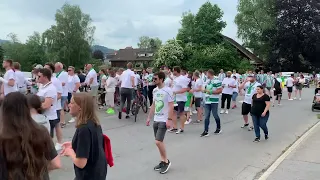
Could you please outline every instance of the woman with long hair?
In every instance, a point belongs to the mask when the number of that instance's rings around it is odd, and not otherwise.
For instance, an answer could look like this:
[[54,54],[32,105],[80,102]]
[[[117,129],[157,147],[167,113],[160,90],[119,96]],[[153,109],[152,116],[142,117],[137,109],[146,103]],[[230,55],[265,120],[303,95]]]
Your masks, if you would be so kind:
[[93,100],[91,96],[87,93],[75,93],[71,99],[71,101],[69,105],[70,113],[73,117],[76,117],[76,131],[73,137],[72,142],[67,142],[63,144],[63,149],[61,153],[62,155],[67,156],[71,158],[74,164],[74,168],[76,180],[105,180],[107,173],[107,162],[104,149],[104,141],[103,137],[102,130],[99,120],[95,111],[95,105]]
[[26,97],[19,92],[13,92],[5,96],[2,106],[1,111],[6,113],[1,113],[0,147],[0,180],[48,180],[49,178],[48,172],[53,169],[57,169],[61,167],[60,157],[58,156],[53,143],[47,129],[42,126],[37,124],[32,118],[30,114],[30,111]]

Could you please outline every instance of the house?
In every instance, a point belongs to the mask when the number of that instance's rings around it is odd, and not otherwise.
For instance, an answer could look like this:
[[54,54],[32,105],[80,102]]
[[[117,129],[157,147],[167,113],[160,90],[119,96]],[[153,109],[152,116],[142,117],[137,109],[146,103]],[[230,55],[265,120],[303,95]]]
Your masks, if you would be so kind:
[[244,47],[238,43],[234,40],[228,37],[223,35],[224,40],[230,43],[231,45],[235,47],[242,57],[249,60],[251,64],[255,66],[256,68],[260,68],[263,67],[263,60],[258,57],[252,53]]
[[133,63],[134,67],[141,67],[141,64],[143,67],[147,67],[151,66],[152,62],[154,58],[154,52],[150,50],[141,49],[137,48],[127,47],[124,49],[119,49],[116,53],[116,55],[109,60],[111,64],[112,67],[126,67],[126,64],[130,62]]

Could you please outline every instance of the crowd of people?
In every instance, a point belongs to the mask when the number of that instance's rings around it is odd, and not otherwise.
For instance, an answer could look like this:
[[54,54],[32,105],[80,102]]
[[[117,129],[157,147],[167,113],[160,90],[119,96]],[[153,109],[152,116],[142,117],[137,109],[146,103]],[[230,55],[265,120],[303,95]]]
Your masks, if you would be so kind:
[[[204,128],[199,137],[206,137],[210,135],[210,119],[212,114],[216,124],[213,134],[219,135],[222,131],[219,109],[221,109],[220,114],[228,114],[233,112],[229,109],[234,109],[238,107],[238,95],[244,96],[241,106],[241,112],[244,122],[242,127],[255,132],[254,142],[260,142],[260,129],[262,129],[265,140],[269,138],[267,123],[270,115],[270,107],[274,106],[275,100],[280,105],[284,87],[286,86],[289,100],[292,100],[292,92],[301,99],[302,85],[305,81],[302,73],[298,79],[293,75],[284,83],[281,79],[281,74],[248,71],[241,75],[234,70],[216,73],[212,70],[189,72],[177,66],[172,68],[165,67],[155,74],[152,68],[148,68],[140,74],[134,69],[132,64],[128,63],[126,69],[102,69],[97,73],[91,64],[85,65],[85,73],[76,70],[70,65],[67,69],[60,61],[54,64],[48,63],[34,67],[32,80],[28,81],[23,74],[19,63],[11,60],[3,60],[3,67],[6,71],[3,78],[0,78],[2,84],[0,93],[2,98],[0,142],[0,175],[4,179],[49,179],[48,171],[62,167],[58,153],[69,157],[73,160],[76,179],[96,180],[105,179],[108,165],[103,142],[103,134],[99,120],[96,113],[96,105],[99,104],[99,109],[105,109],[107,114],[114,114],[118,110],[118,118],[122,119],[123,108],[126,104],[126,119],[130,118],[130,113],[131,104],[136,95],[136,91],[141,90],[143,95],[149,100],[150,109],[146,122],[148,126],[153,118],[153,126],[155,142],[160,154],[161,162],[153,169],[163,174],[169,171],[171,163],[167,156],[164,141],[166,132],[181,134],[185,133],[185,124],[204,122]],[[62,130],[66,125],[66,115],[68,111],[73,118],[68,123],[75,123],[76,131],[71,142],[62,142]],[[120,103],[119,109],[115,109],[118,94]],[[192,114],[196,114],[196,120],[192,120]],[[55,135],[56,145],[52,142]],[[249,114],[252,118],[250,122]]]

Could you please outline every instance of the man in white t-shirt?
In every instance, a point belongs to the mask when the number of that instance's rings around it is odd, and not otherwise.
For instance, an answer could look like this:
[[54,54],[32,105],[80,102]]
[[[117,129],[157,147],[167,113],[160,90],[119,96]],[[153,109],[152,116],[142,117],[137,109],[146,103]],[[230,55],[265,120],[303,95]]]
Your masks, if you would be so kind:
[[184,127],[186,119],[185,104],[187,100],[187,94],[186,94],[189,89],[188,84],[189,86],[190,80],[190,79],[182,75],[180,67],[177,66],[173,68],[173,73],[176,78],[173,81],[173,87],[172,89],[175,96],[175,102],[176,106],[175,107],[175,111],[179,114],[180,120],[180,129],[177,129],[177,118],[174,118],[173,121],[173,125],[172,129],[169,130],[169,132],[176,132],[176,134],[179,134],[184,132]]
[[[233,88],[237,87],[236,86],[236,80],[230,76],[232,75],[231,71],[228,71],[226,77],[223,79],[222,83],[223,91],[222,89],[221,106],[221,112],[219,113],[224,114],[222,113],[228,114],[228,110],[230,109],[231,104],[231,100],[233,92]],[[225,102],[227,99],[227,105],[225,109]]]
[[120,89],[120,109],[118,117],[120,119],[122,119],[122,110],[123,108],[125,103],[127,103],[126,112],[126,118],[128,119],[129,117],[131,105],[131,101],[133,96],[133,92],[135,85],[135,75],[133,71],[131,70],[133,66],[132,63],[128,63],[127,66],[127,70],[123,71],[120,78],[120,84],[121,82]]
[[154,114],[154,120],[153,127],[156,144],[160,153],[161,160],[160,164],[154,167],[154,170],[158,171],[162,174],[165,174],[169,169],[172,163],[168,159],[163,141],[168,127],[170,127],[173,115],[174,101],[174,96],[172,90],[168,87],[164,85],[164,81],[166,77],[165,72],[154,73],[153,80],[157,87],[153,91],[153,100],[147,120],[146,124],[149,126],[150,120]]
[[291,97],[293,91],[294,81],[294,74],[291,74],[291,76],[287,78],[286,83],[286,85],[288,93],[288,100],[293,100]]
[[[56,101],[54,102],[54,106],[56,111],[58,124],[57,123],[54,127],[56,133],[57,141],[56,145],[55,146],[56,150],[58,151],[62,149],[62,138],[63,138],[61,126],[61,121],[60,116],[62,107],[61,104],[61,98],[63,91],[62,84],[60,80],[56,78],[54,74],[52,73],[55,71],[55,67],[54,64],[50,63],[46,63],[48,64],[45,64],[44,68],[50,70],[50,71],[52,74],[51,78],[50,79],[51,83],[56,89],[57,94],[56,97]],[[50,121],[50,123],[51,125],[51,122],[55,122],[56,124],[55,119],[54,121]],[[53,133],[52,136],[54,135]]]
[[68,73],[64,71],[63,66],[63,64],[59,62],[58,61],[55,65],[55,76],[61,83],[62,89],[61,100],[60,98],[61,103],[61,107],[60,116],[61,126],[62,128],[66,126],[65,119],[65,115],[64,111],[66,106],[67,106],[68,98],[68,89],[67,85],[68,79]]
[[11,92],[15,92],[18,91],[16,82],[16,78],[15,73],[12,67],[13,63],[13,61],[9,59],[10,60],[4,60],[3,63],[3,67],[6,71],[3,78],[1,76],[0,78],[0,82],[2,82],[1,89],[1,96],[3,99],[3,97]]
[[19,93],[20,91],[22,94],[26,94],[27,92],[27,85],[31,85],[32,83],[27,80],[23,73],[23,71],[22,73],[20,69],[22,68],[21,67],[20,63],[16,62],[14,62],[13,65],[14,71],[15,69],[16,82]]
[[87,64],[85,67],[87,71],[87,75],[85,81],[85,83],[90,91],[89,93],[93,96],[94,101],[96,101],[96,96],[98,95],[98,91],[99,85],[97,79],[97,72],[96,72],[91,64]]
[[197,71],[193,73],[193,78],[195,81],[195,82],[192,88],[192,89],[188,92],[193,93],[195,99],[194,100],[195,105],[197,112],[196,110],[197,115],[197,119],[196,123],[200,123],[202,121],[203,117],[202,112],[203,114],[202,101],[203,95],[202,91],[203,87],[203,82],[201,78],[200,77],[200,73]]
[[247,127],[249,131],[253,130],[253,126],[249,127],[248,115],[251,111],[252,97],[256,92],[257,85],[258,86],[262,85],[261,84],[257,82],[255,77],[251,74],[250,73],[247,77],[247,78],[239,87],[239,89],[245,89],[245,95],[244,100],[242,106],[242,113],[244,121],[244,125],[240,128],[244,128]]

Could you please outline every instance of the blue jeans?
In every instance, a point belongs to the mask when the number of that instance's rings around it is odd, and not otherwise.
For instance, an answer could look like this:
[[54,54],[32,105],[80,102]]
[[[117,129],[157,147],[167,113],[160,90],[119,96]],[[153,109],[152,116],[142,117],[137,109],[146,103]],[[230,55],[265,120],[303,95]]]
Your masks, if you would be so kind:
[[216,103],[213,103],[209,104],[205,104],[204,108],[205,110],[205,118],[204,129],[207,133],[209,129],[210,119],[210,114],[212,111],[212,114],[216,122],[217,129],[221,129],[220,118],[218,114],[218,105],[220,104]]
[[144,86],[142,92],[142,93],[145,97],[146,98],[147,98],[147,94],[148,96],[147,91],[147,86]]
[[269,113],[267,113],[264,117],[253,115],[251,114],[254,126],[254,128],[255,134],[257,138],[260,138],[260,127],[263,130],[265,135],[268,135],[268,130],[267,125],[266,125],[269,118]]

